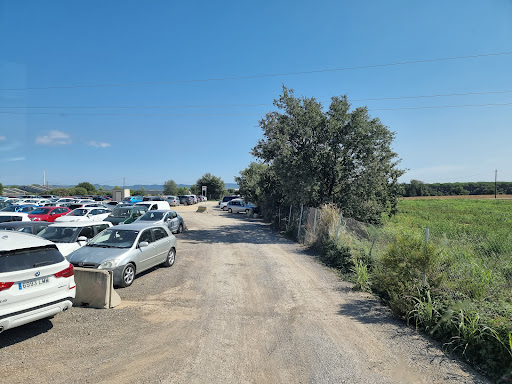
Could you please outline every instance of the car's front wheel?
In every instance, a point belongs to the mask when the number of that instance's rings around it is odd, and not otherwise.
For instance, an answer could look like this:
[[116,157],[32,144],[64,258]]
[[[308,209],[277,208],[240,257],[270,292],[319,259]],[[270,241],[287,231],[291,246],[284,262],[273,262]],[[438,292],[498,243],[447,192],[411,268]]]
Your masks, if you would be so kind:
[[183,224],[180,224],[178,228],[177,234],[178,233],[182,233],[183,231]]
[[133,282],[135,277],[135,266],[131,263],[127,263],[123,269],[122,274],[121,287],[126,287],[130,286]]
[[174,248],[171,248],[164,263],[162,264],[166,267],[170,267],[174,264],[176,255],[176,252]]
[[232,213],[232,209],[230,207],[228,210],[229,213]]

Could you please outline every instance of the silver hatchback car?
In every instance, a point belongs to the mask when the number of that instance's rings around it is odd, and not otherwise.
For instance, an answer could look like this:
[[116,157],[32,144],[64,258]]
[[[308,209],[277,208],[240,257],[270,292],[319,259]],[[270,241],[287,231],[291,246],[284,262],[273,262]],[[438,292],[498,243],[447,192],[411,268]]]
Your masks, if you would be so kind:
[[107,229],[96,236],[85,246],[68,255],[67,259],[72,265],[77,267],[94,268],[113,271],[114,281],[114,286],[127,287],[133,283],[135,275],[160,264],[167,267],[174,265],[176,254],[176,239],[166,225],[152,225],[132,223],[120,225]]

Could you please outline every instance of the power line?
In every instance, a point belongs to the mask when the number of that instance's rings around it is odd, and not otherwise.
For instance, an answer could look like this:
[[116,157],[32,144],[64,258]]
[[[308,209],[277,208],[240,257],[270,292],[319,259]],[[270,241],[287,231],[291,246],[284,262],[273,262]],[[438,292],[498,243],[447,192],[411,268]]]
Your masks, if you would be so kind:
[[151,82],[123,83],[100,84],[86,85],[68,85],[58,86],[36,87],[12,88],[0,88],[1,91],[13,91],[36,90],[85,88],[114,87],[136,86],[151,85],[158,85],[188,83],[234,80],[287,76],[344,71],[376,68],[415,64],[436,62],[460,60],[487,57],[494,57],[498,56],[511,55],[512,52],[501,52],[497,53],[491,53],[452,57],[448,57],[432,59],[427,59],[379,64],[357,66],[306,71],[266,74],[210,78]]
[[[264,103],[259,103],[255,104],[236,104],[214,105],[168,105],[146,106],[0,106],[0,109],[158,109],[203,108],[219,108],[248,107],[271,106],[274,104]],[[459,96],[478,95],[501,94],[512,93],[512,90],[507,90],[503,91],[472,92],[460,93],[439,94],[429,95],[403,96],[393,97],[371,98],[355,99],[349,100],[353,102],[368,101],[397,100],[408,99],[430,98]],[[325,100],[319,102],[330,102]]]
[[404,110],[427,109],[453,108],[458,108],[475,107],[498,106],[508,106],[512,105],[512,103],[491,103],[487,104],[477,104],[455,105],[433,106],[414,107],[410,107],[388,108],[382,108],[368,109],[371,111],[381,111]]
[[[20,112],[0,111],[0,114],[27,115],[50,115],[73,116],[170,116],[246,116],[259,116],[262,114],[254,113],[235,113],[231,114],[227,113],[181,113],[177,114],[167,113],[91,113],[81,113],[35,112]],[[495,106],[510,106],[512,103],[490,103],[486,104],[476,104],[454,105],[430,106],[408,107],[386,108],[368,108],[369,111],[383,111],[406,110],[429,109],[458,108],[484,107]]]

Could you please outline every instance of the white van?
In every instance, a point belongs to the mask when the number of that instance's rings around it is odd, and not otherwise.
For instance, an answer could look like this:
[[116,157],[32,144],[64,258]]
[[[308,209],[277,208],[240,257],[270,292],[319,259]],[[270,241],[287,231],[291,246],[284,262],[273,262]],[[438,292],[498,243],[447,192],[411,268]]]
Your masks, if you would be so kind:
[[171,208],[169,202],[165,201],[143,201],[145,202],[141,202],[134,204],[138,206],[142,205],[146,207],[148,211],[153,210],[171,210]]

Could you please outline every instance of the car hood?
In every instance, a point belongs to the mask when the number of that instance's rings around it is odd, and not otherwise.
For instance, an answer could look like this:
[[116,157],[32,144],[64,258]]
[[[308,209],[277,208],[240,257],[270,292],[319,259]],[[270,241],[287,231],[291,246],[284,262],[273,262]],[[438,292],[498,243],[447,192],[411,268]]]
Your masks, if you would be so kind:
[[92,220],[86,217],[88,216],[62,216],[55,219],[55,222],[70,222],[81,221]]
[[67,258],[69,262],[76,263],[94,263],[101,264],[103,261],[117,258],[122,256],[126,253],[130,251],[130,248],[106,248],[89,246],[85,246],[70,254]]

